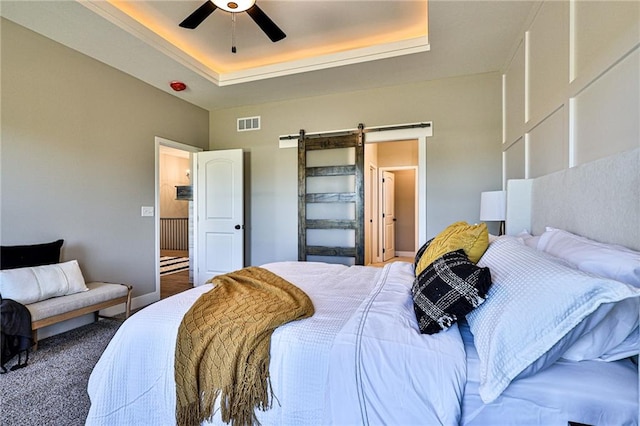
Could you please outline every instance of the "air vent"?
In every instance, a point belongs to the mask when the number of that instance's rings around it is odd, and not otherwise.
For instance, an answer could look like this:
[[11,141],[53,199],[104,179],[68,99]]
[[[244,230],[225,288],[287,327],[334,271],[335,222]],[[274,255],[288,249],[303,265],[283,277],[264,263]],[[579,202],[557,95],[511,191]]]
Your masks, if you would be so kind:
[[251,117],[239,118],[237,120],[237,131],[240,132],[245,131],[260,130],[260,115],[255,117]]

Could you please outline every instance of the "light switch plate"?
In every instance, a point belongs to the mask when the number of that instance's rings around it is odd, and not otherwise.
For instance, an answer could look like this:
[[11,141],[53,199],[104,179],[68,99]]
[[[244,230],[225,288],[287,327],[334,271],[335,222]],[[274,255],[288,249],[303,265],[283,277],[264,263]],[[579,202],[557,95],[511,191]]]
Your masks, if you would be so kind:
[[141,216],[145,217],[146,216],[150,216],[150,217],[154,216],[154,207],[150,206],[142,206],[141,209]]

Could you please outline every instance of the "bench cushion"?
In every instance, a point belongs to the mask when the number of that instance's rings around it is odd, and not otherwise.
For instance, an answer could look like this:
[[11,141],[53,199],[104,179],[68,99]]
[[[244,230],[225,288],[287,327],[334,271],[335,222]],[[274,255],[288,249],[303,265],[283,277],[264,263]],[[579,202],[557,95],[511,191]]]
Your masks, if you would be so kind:
[[31,313],[33,322],[92,305],[121,297],[126,297],[129,290],[126,285],[110,283],[96,282],[86,283],[89,291],[82,292],[64,296],[56,297],[26,305]]

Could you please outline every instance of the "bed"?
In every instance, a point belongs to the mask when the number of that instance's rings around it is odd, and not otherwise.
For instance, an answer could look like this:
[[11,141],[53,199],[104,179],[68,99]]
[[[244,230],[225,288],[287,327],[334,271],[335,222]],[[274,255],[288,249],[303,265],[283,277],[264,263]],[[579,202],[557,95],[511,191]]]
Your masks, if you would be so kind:
[[[640,283],[639,239],[633,239],[640,227],[639,167],[640,150],[636,150],[508,188],[509,213],[526,210],[506,227],[513,234],[493,239],[473,268],[489,270],[492,283],[476,307],[436,333],[422,334],[416,311],[416,263],[396,262],[380,268],[307,262],[278,262],[261,266],[292,283],[309,295],[316,311],[312,317],[278,326],[271,337],[269,372],[275,398],[270,409],[256,411],[257,419],[265,425],[336,424],[459,424],[482,425],[509,424],[638,424],[638,367]],[[212,285],[204,285],[148,306],[130,317],[117,332],[91,374],[88,391],[92,403],[86,425],[175,425],[176,388],[174,370],[176,338],[183,315]],[[574,228],[571,212],[554,219],[560,204],[544,207],[549,189],[559,188],[571,192],[566,183],[576,174],[591,187],[591,198],[570,204],[589,203],[582,216],[604,217],[602,208],[615,226],[605,229],[593,218]],[[576,253],[593,256],[592,238],[598,237],[595,256],[601,261],[582,262],[571,257]],[[621,195],[598,205],[597,194],[611,194],[605,189],[616,188]],[[203,424],[224,424],[217,413]],[[590,250],[575,250],[585,243]],[[540,187],[545,199],[539,200]]]

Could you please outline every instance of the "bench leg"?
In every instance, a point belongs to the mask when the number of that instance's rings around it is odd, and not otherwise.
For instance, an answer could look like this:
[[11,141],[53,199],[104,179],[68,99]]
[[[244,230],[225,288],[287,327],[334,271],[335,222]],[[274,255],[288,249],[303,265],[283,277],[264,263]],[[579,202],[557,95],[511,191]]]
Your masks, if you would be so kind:
[[38,346],[38,333],[37,328],[36,330],[32,330],[32,338],[33,342],[32,349],[34,351],[36,351]]
[[125,319],[128,319],[130,315],[131,305],[131,294],[132,288],[133,287],[129,286],[129,290],[127,295],[127,299],[125,303]]
[[[124,303],[125,303],[125,320],[129,318],[131,311],[131,297],[132,287],[127,285],[128,289],[127,297]],[[99,315],[99,311],[95,312],[96,316],[96,322],[98,318],[98,317],[103,318],[112,319],[115,317],[111,317]]]

